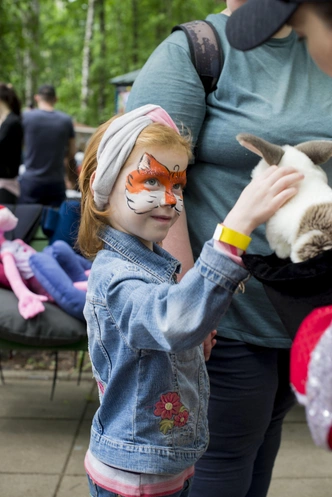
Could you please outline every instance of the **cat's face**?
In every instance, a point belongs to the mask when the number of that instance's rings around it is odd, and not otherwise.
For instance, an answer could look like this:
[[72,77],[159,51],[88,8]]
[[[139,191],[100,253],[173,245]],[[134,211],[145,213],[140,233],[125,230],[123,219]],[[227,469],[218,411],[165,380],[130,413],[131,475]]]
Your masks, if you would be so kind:
[[110,196],[110,204],[111,208],[110,219],[111,225],[117,229],[137,236],[151,249],[152,243],[162,241],[166,236],[171,226],[175,223],[183,208],[183,191],[186,181],[186,171],[188,160],[186,152],[182,148],[169,149],[165,147],[151,146],[147,148],[138,147],[132,154],[129,160],[121,171]]

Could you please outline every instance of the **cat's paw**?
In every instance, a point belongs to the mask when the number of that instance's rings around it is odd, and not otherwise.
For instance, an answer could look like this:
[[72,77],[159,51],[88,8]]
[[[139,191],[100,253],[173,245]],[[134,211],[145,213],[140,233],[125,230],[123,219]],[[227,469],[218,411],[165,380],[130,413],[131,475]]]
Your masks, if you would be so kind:
[[288,244],[284,243],[279,243],[277,246],[273,247],[271,245],[272,250],[274,250],[277,256],[281,259],[285,259],[289,257],[290,257],[291,252],[291,248]]

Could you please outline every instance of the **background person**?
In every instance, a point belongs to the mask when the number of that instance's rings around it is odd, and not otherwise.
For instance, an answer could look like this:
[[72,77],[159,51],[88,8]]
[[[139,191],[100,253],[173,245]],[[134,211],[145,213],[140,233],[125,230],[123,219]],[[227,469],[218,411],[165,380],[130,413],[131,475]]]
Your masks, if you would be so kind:
[[74,164],[75,147],[74,128],[70,116],[53,108],[57,100],[54,87],[50,85],[41,85],[35,98],[38,108],[23,113],[24,140],[24,162],[26,169],[20,178],[21,190],[20,203],[39,203],[45,205],[59,206],[66,198],[65,172],[65,159],[70,164]]
[[262,44],[272,36],[286,23],[296,31],[300,39],[306,42],[308,50],[318,67],[330,76],[332,75],[332,0],[318,0],[314,1],[302,0],[248,0],[227,23],[226,32],[229,41],[232,46],[240,50],[250,50]]
[[[189,166],[187,184],[184,195],[191,246],[190,248],[184,215],[171,230],[163,245],[188,268],[193,262],[191,247],[195,260],[218,220],[226,215],[243,188],[250,180],[251,171],[257,163],[257,156],[241,147],[235,137],[240,132],[252,133],[276,144],[294,144],[313,139],[332,139],[332,80],[319,70],[308,53],[305,44],[299,43],[296,33],[286,25],[260,47],[245,53],[234,49],[229,45],[225,31],[227,21],[234,11],[245,2],[241,0],[229,0],[225,12],[208,17],[218,32],[225,60],[216,90],[207,97],[197,73],[192,64],[186,37],[181,31],[174,32],[158,47],[143,67],[132,88],[126,110],[148,103],[159,104],[167,110],[176,123],[182,123],[191,130],[196,148],[195,163]],[[236,295],[218,328],[217,343],[207,364],[211,385],[209,409],[210,444],[208,450],[197,463],[191,496],[263,497],[267,495],[275,459],[279,448],[283,419],[295,401],[289,385],[289,351],[291,341],[259,282],[252,277],[247,284],[244,295]],[[264,226],[256,229],[254,239],[248,251],[267,255],[270,251],[265,238]],[[323,167],[332,178],[331,161]]]
[[18,178],[19,167],[22,161],[23,131],[21,120],[21,103],[16,93],[11,85],[0,82],[0,204],[15,204],[20,193]]
[[236,251],[250,244],[250,233],[257,225],[266,220],[298,190],[294,185],[304,177],[291,168],[271,168],[245,188],[234,207],[224,220],[224,228],[232,237],[234,251],[218,237],[206,242],[197,263],[179,284],[175,284],[180,263],[158,245],[181,216],[188,159],[191,155],[190,141],[181,135],[167,113],[158,106],[147,105],[109,121],[100,127],[89,142],[80,177],[82,196],[82,218],[79,235],[80,248],[85,255],[94,259],[88,283],[87,299],[84,312],[87,322],[90,355],[99,391],[100,406],[93,419],[89,448],[85,460],[91,495],[105,496],[159,496],[188,497],[195,463],[208,445],[207,409],[209,386],[201,344],[214,326],[223,315],[234,293],[247,274]]

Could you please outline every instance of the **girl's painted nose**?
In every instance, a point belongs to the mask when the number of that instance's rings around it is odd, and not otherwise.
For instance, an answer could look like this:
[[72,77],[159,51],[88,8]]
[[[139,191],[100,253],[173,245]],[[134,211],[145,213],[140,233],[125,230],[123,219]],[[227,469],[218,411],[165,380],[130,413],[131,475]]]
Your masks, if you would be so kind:
[[160,204],[161,206],[165,206],[170,205],[168,206],[174,207],[175,206],[177,202],[176,198],[174,194],[166,191],[165,194],[165,195]]

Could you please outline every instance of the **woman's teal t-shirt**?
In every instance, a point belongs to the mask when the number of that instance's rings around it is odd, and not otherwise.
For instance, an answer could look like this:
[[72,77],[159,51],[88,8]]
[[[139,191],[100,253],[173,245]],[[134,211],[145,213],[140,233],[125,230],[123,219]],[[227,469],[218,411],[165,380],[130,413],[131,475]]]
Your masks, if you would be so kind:
[[[294,32],[282,39],[272,39],[252,51],[241,52],[229,46],[225,33],[227,16],[218,14],[207,17],[218,30],[225,59],[217,89],[208,96],[206,106],[204,90],[190,59],[188,46],[184,33],[178,31],[169,36],[153,53],[138,76],[129,98],[127,110],[149,103],[159,104],[166,109],[178,124],[183,124],[191,130],[196,144],[196,161],[189,168],[185,199],[189,230],[194,256],[198,257],[204,242],[212,236],[217,223],[222,221],[234,204],[243,189],[250,181],[251,171],[260,158],[240,145],[235,138],[238,133],[245,132],[257,135],[273,143],[294,145],[301,142],[316,139],[332,139],[332,79],[320,71],[310,57],[304,44],[298,40]],[[268,347],[289,347],[291,342],[261,284],[252,278],[247,282],[245,293],[235,295],[232,303],[217,331],[222,336]],[[265,238],[264,225],[255,231],[247,253],[267,254],[271,252]],[[332,160],[324,166],[332,183]]]

